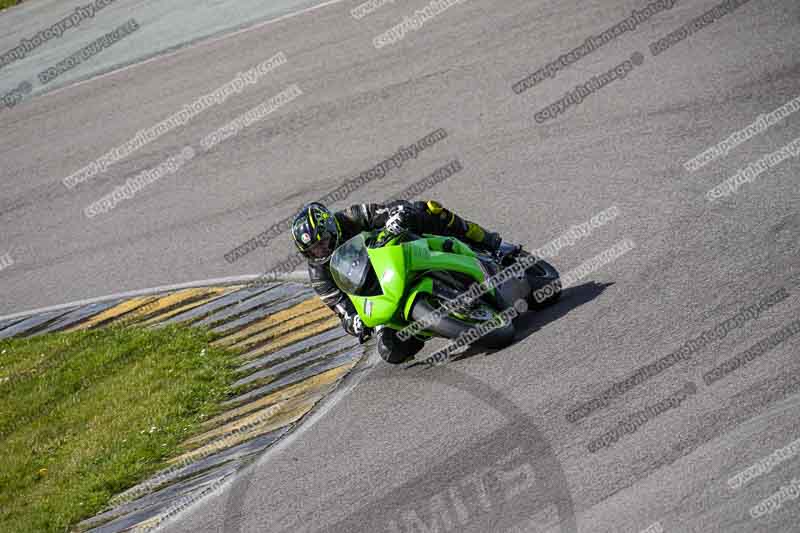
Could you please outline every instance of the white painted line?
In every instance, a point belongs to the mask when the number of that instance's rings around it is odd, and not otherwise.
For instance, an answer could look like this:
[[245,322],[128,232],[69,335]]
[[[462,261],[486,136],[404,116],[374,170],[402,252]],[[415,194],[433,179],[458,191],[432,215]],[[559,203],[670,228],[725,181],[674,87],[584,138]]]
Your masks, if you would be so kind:
[[[253,471],[273,459],[273,456],[282,452],[313,426],[335,407],[339,402],[350,394],[356,387],[381,361],[377,349],[370,349],[366,344],[364,348],[365,352],[353,368],[349,370],[341,380],[334,391],[324,397],[313,407],[311,412],[302,417],[295,427],[273,444],[263,451],[256,461],[247,467],[234,473],[231,479],[223,485],[222,492],[227,491],[243,476],[251,476]],[[183,518],[190,516],[201,507],[195,503],[184,510],[185,514]],[[223,512],[227,514],[228,510],[226,502],[223,506]]]
[[[105,302],[111,300],[125,298],[129,298],[185,289],[221,285],[233,285],[259,279],[262,275],[244,275],[238,276],[195,281],[178,284],[128,291],[106,296],[92,298],[68,303],[0,316],[0,321],[24,317],[38,314]],[[277,276],[274,282],[286,281],[303,283],[308,282],[308,273],[301,271],[295,271]]]
[[191,49],[197,47],[209,45],[234,36],[261,28],[265,26],[314,11],[321,8],[340,3],[347,0],[328,0],[328,1],[294,12],[279,16],[230,33],[199,42],[187,45],[172,52],[157,55],[148,59],[118,68],[53,90],[37,96],[38,97],[44,97],[56,94],[64,90],[82,85],[83,84],[101,79],[157,60],[164,59]]

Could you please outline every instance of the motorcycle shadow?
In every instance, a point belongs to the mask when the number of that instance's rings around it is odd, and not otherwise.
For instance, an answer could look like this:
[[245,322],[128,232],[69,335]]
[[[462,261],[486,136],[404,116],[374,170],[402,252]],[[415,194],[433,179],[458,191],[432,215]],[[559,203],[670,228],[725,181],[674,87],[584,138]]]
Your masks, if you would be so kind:
[[[549,324],[561,318],[573,310],[592,301],[598,297],[609,287],[615,283],[599,283],[594,281],[564,289],[558,302],[541,309],[533,309],[518,317],[514,321],[516,331],[514,341],[511,346],[515,345]],[[501,351],[472,346],[465,351],[450,358],[449,363],[466,359],[480,354],[489,355]],[[417,366],[430,367],[437,366],[423,358],[411,361],[405,368],[410,369]]]

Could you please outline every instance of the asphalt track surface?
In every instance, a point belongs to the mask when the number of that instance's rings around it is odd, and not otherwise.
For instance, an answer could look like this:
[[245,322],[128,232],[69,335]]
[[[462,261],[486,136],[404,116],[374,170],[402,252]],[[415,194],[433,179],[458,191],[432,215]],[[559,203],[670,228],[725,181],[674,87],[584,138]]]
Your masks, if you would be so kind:
[[[230,265],[223,254],[318,197],[438,127],[449,137],[334,207],[386,198],[455,158],[465,169],[425,194],[533,249],[614,204],[621,216],[560,252],[552,261],[564,273],[627,237],[637,247],[569,288],[558,306],[522,318],[516,345],[492,354],[481,353],[438,367],[390,367],[371,358],[352,378],[354,386],[315,421],[235,480],[166,524],[165,531],[575,531],[798,532],[800,500],[788,498],[768,514],[753,519],[749,510],[800,476],[800,456],[791,456],[739,489],[729,487],[729,478],[800,437],[798,337],[793,337],[708,386],[702,375],[799,318],[800,162],[792,157],[720,201],[706,201],[706,191],[800,135],[800,113],[791,116],[696,172],[687,172],[682,163],[800,94],[800,5],[791,0],[753,0],[655,57],[647,46],[715,5],[713,1],[681,2],[520,95],[511,90],[512,84],[648,4],[644,2],[550,2],[470,0],[454,6],[395,44],[376,50],[371,39],[425,4],[387,4],[358,22],[348,12],[357,2],[342,2],[210,42],[29,100],[0,114],[3,132],[0,219],[15,264],[0,271],[2,313],[136,288],[261,271],[291,251],[284,237]],[[70,191],[60,183],[61,178],[280,50],[289,61],[259,82]],[[141,170],[151,167],[295,82],[303,95],[102,215],[88,220],[81,210]],[[565,416],[571,409],[782,287],[789,296],[714,342],[573,423]],[[533,115],[575,87],[637,53],[645,62],[549,122],[537,123]],[[608,447],[590,453],[588,444],[617,425],[620,420],[668,397],[692,382],[696,392]]]

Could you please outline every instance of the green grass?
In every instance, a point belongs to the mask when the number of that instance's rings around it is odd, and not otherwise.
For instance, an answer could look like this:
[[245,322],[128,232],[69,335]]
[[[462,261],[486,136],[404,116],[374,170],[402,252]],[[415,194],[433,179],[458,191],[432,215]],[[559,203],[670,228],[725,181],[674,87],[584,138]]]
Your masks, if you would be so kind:
[[137,483],[164,466],[164,459],[177,454],[180,442],[197,430],[201,421],[217,412],[234,375],[231,352],[209,347],[211,334],[200,329],[172,327],[149,331],[137,328],[116,328],[0,341],[0,532],[64,532],[79,521],[101,511],[113,495]]
[[0,10],[19,4],[24,0],[0,0]]

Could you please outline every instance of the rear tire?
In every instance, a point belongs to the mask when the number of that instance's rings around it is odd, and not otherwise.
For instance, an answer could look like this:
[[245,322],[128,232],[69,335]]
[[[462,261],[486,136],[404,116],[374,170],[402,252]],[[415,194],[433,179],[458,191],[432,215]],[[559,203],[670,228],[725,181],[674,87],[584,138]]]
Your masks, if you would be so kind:
[[[479,325],[482,322],[469,322],[450,316],[446,316],[434,320],[432,324],[425,329],[439,336],[450,339],[456,339],[463,333]],[[480,347],[492,349],[502,349],[513,343],[515,334],[515,326],[510,322],[504,326],[493,330],[480,338],[473,344]],[[427,322],[427,318],[436,312],[434,305],[425,297],[420,297],[414,304],[411,311],[411,320],[419,322],[423,321]]]
[[[557,270],[545,260],[541,259],[526,270],[526,277],[532,288],[532,292],[528,299],[529,306],[532,308],[542,308],[553,304],[560,299],[562,291],[562,285],[560,280],[560,276]],[[538,290],[542,290],[542,294],[546,297],[541,301],[537,301],[536,295]],[[523,251],[521,255],[531,256],[528,252]]]

